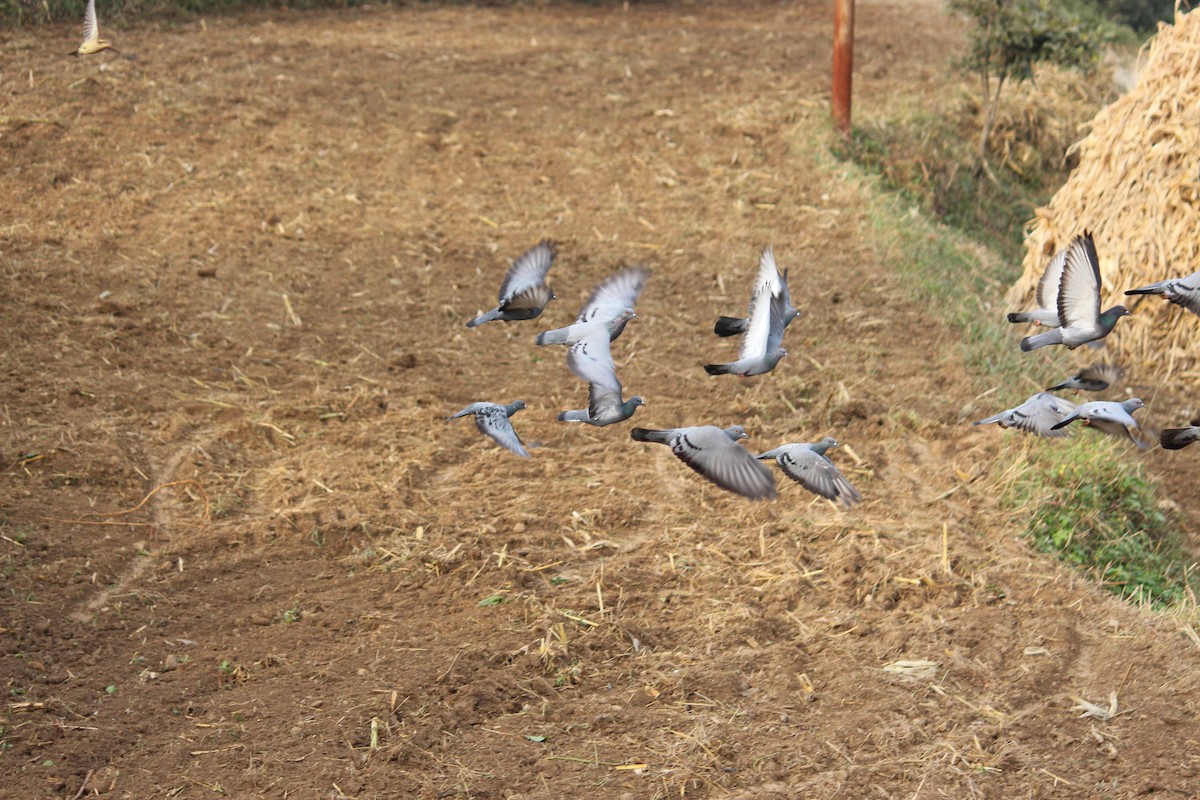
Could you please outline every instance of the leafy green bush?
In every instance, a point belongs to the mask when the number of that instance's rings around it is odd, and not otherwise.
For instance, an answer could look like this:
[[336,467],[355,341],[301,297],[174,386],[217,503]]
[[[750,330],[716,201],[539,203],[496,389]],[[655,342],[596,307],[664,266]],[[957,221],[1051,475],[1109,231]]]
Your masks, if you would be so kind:
[[1143,35],[1155,33],[1159,21],[1173,21],[1175,0],[1093,0],[1099,12]]
[[1009,81],[1022,82],[1032,79],[1034,64],[1046,62],[1070,69],[1090,70],[1097,64],[1104,46],[1117,38],[1117,28],[1099,15],[1095,7],[1088,3],[1065,0],[948,0],[951,10],[965,15],[974,21],[968,51],[961,61],[962,67],[978,77],[984,116],[980,129],[978,155],[981,167],[985,169],[989,140],[1004,86]]
[[974,20],[966,53],[956,61],[969,79],[960,92],[939,92],[905,108],[893,102],[887,117],[860,118],[849,140],[834,148],[837,157],[857,162],[883,178],[890,189],[900,191],[942,221],[965,232],[1010,260],[1022,257],[1025,224],[1065,180],[1074,164],[1072,150],[1084,125],[1116,94],[1111,80],[1092,68],[1108,42],[1134,42],[1133,34],[1100,14],[1089,0],[950,0],[949,6]]

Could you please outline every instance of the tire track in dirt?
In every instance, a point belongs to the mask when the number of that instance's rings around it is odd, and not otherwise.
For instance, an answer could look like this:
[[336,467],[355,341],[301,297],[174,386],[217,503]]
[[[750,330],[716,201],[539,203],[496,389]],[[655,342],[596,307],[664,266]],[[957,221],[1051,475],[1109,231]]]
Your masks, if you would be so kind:
[[[191,532],[181,519],[182,513],[174,510],[166,492],[159,491],[150,498],[151,531],[156,535],[154,557],[134,552],[127,565],[112,583],[102,589],[68,614],[77,622],[87,622],[115,596],[132,591],[158,560],[174,553],[181,538]],[[210,430],[180,446],[161,463],[156,465],[152,459],[149,465],[153,485],[150,490],[176,480],[175,476],[183,462],[188,456],[237,429],[238,424]]]

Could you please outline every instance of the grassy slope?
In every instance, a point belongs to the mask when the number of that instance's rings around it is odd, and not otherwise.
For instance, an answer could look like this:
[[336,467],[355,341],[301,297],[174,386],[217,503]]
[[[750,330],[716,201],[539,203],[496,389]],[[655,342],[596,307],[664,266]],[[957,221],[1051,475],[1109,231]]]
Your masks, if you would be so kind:
[[[1037,548],[1053,552],[1118,594],[1157,605],[1193,604],[1196,583],[1183,539],[1161,507],[1156,482],[1138,461],[1128,458],[1127,444],[1094,436],[1078,436],[1069,441],[1048,441],[1033,449],[1005,448],[1009,460],[997,472],[1008,477],[1002,493],[1007,503],[1026,518],[1025,531]],[[912,300],[937,309],[962,333],[964,363],[982,391],[1000,386],[994,396],[997,407],[1010,407],[1027,397],[1030,360],[1016,348],[1013,330],[1002,318],[1002,294],[1016,277],[1017,267],[996,256],[964,233],[930,220],[903,192],[893,190],[858,166],[843,164],[872,197],[869,236],[886,256],[888,265],[904,277]],[[1063,375],[1071,370],[1065,351],[1047,354]],[[1025,435],[1006,431],[1011,438]]]

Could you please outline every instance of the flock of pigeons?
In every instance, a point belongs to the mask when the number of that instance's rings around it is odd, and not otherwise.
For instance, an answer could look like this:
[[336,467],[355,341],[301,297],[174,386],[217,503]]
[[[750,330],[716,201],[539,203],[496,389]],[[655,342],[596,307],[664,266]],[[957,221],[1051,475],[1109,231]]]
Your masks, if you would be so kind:
[[[849,508],[862,497],[825,454],[839,443],[830,436],[817,443],[786,444],[754,457],[736,442],[747,437],[743,427],[696,426],[664,430],[632,429],[633,440],[667,444],[678,458],[721,487],[756,500],[775,497],[774,475],[758,461],[774,459],[785,474],[817,494]],[[557,419],[602,427],[628,420],[644,402],[640,396],[624,399],[609,346],[636,316],[633,307],[650,273],[644,266],[624,269],[597,286],[573,325],[539,334],[537,345],[568,345],[567,363],[572,372],[589,384],[589,408],[562,412]],[[1049,330],[1022,338],[1020,348],[1026,352],[1058,343],[1073,349],[1085,343],[1097,347],[1129,310],[1122,304],[1100,311],[1101,279],[1093,236],[1085,231],[1052,257],[1036,290],[1037,309],[1007,315],[1011,323],[1031,323]],[[972,424],[995,423],[1047,437],[1066,436],[1068,424],[1081,419],[1084,425],[1147,447],[1132,431],[1139,427],[1132,413],[1144,406],[1143,400],[1071,402],[1050,393],[1061,389],[1100,392],[1124,377],[1122,368],[1100,362],[1014,407]],[[782,346],[783,331],[800,313],[791,305],[786,280],[777,270],[771,247],[764,248],[747,318],[719,317],[714,330],[719,337],[742,335],[738,360],[704,367],[709,374],[761,375],[770,372],[787,352]],[[557,252],[554,243],[543,240],[515,261],[501,285],[498,306],[467,323],[471,328],[493,320],[515,321],[535,319],[555,296],[544,281]],[[527,405],[520,400],[510,404],[475,402],[450,418],[474,415],[477,428],[519,456],[529,457],[509,418]],[[1200,316],[1200,272],[1126,291],[1126,295],[1158,295]],[[116,48],[100,35],[94,0],[87,0],[83,41],[70,55],[85,56]],[[1199,417],[1185,427],[1164,429],[1159,436],[1163,449],[1180,449],[1200,439]]]
[[[839,444],[832,436],[815,443],[789,443],[754,456],[737,442],[748,437],[743,428],[708,425],[657,430],[634,427],[630,436],[635,441],[666,444],[681,461],[720,487],[752,499],[767,499],[776,496],[774,475],[760,461],[774,460],[784,473],[810,491],[848,508],[862,500],[861,495],[831,461],[826,452]],[[567,367],[590,387],[588,408],[561,412],[557,419],[603,427],[628,420],[644,402],[640,396],[625,399],[610,348],[636,314],[634,307],[650,273],[644,266],[632,266],[615,273],[594,289],[573,324],[538,334],[536,345],[567,345]],[[1035,309],[1007,315],[1011,323],[1030,323],[1048,329],[1020,340],[1023,352],[1059,343],[1071,349],[1086,344],[1097,347],[1129,311],[1123,304],[1101,311],[1101,275],[1093,236],[1085,231],[1053,256],[1038,283]],[[1058,390],[1100,392],[1121,381],[1125,372],[1118,366],[1098,362],[1014,407],[972,424],[996,424],[1046,437],[1065,437],[1073,421],[1144,447],[1148,446],[1133,433],[1140,427],[1132,414],[1146,405],[1137,396],[1123,401],[1094,400],[1077,404],[1051,393]],[[785,329],[801,313],[791,305],[786,270],[781,276],[770,245],[762,251],[746,318],[719,317],[713,331],[721,337],[741,335],[739,357],[730,363],[705,365],[709,375],[760,376],[771,371],[787,353],[782,344]],[[537,318],[554,296],[545,279],[558,251],[552,242],[544,240],[515,260],[502,282],[497,306],[467,323],[472,328],[493,320],[518,321]],[[521,399],[509,404],[474,402],[449,419],[473,415],[477,429],[519,456],[529,457],[509,418],[527,406]],[[1200,316],[1200,276],[1199,272],[1129,290],[1126,295],[1159,295]],[[1180,449],[1200,439],[1200,418],[1188,426],[1163,430],[1159,441],[1165,449]]]
[[[1099,346],[1121,318],[1131,312],[1121,304],[1100,312],[1101,282],[1098,257],[1092,235],[1085,231],[1052,257],[1038,283],[1035,309],[1007,315],[1011,323],[1032,323],[1050,330],[1023,338],[1019,346],[1025,352],[1060,343],[1072,349],[1084,344]],[[1014,428],[1045,437],[1067,436],[1067,426],[1076,420],[1105,433],[1134,442],[1139,448],[1148,446],[1132,433],[1139,427],[1132,413],[1146,406],[1137,396],[1123,401],[1089,401],[1077,405],[1049,392],[1064,389],[1099,393],[1125,376],[1121,367],[1099,362],[1045,391],[1034,394],[1022,404],[972,424],[979,425],[997,423],[1003,428]],[[1169,279],[1127,291],[1125,295],[1160,295],[1200,316],[1200,271],[1186,277]],[[1185,427],[1164,429],[1159,436],[1162,448],[1179,449],[1200,439],[1200,418]]]
[[[774,460],[784,474],[820,496],[848,507],[862,500],[861,495],[825,454],[839,443],[830,436],[816,443],[788,443],[755,456],[737,442],[748,437],[741,425],[724,428],[708,425],[657,430],[635,427],[630,433],[634,441],[666,444],[680,460],[718,486],[754,500],[776,497],[774,473],[760,461]],[[588,408],[561,412],[557,419],[603,427],[628,420],[644,402],[640,396],[624,399],[610,348],[635,316],[634,306],[651,273],[644,266],[630,266],[609,277],[594,289],[573,324],[538,334],[536,345],[567,345],[567,366],[590,387]],[[710,375],[735,374],[743,377],[768,374],[787,353],[782,344],[785,328],[801,313],[791,305],[786,272],[780,275],[771,246],[763,248],[746,318],[720,317],[713,331],[722,338],[741,334],[739,357],[731,363],[705,365]],[[515,260],[502,282],[496,307],[465,323],[473,328],[496,319],[511,322],[537,318],[554,296],[545,279],[558,251],[551,241],[542,241]],[[520,457],[529,455],[511,423],[512,415],[526,407],[524,400],[511,403],[474,402],[448,419],[473,415],[477,429]]]

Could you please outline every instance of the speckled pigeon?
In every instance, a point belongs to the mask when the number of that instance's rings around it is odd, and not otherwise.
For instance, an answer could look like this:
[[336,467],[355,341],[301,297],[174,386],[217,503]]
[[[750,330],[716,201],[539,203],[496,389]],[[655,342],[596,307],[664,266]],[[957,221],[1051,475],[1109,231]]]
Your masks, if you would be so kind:
[[497,443],[520,456],[530,457],[512,426],[509,418],[518,411],[526,408],[526,403],[522,400],[518,400],[506,405],[488,402],[475,402],[448,418],[450,421],[473,413],[475,420],[475,425],[480,432],[494,439]]
[[1200,271],[1185,277],[1169,279],[1138,288],[1126,291],[1125,295],[1161,295],[1171,302],[1184,308],[1200,316]]
[[613,275],[597,286],[583,306],[573,325],[539,334],[536,341],[537,345],[571,344],[583,337],[598,322],[608,323],[610,341],[614,341],[620,336],[629,320],[636,317],[633,308],[651,272],[644,266],[631,266]]
[[826,451],[840,444],[832,437],[826,437],[817,443],[796,443],[786,444],[758,455],[759,460],[774,459],[784,473],[810,491],[822,497],[838,502],[847,509],[862,500],[861,494],[837,468],[827,456]]
[[[773,247],[769,245],[763,249],[760,258],[760,274],[765,269],[774,270],[779,277],[784,303],[784,323],[785,328],[802,313],[791,305],[788,284],[788,271],[784,269],[783,274],[779,275],[773,253]],[[721,337],[729,337],[744,333],[748,326],[748,319],[724,316],[720,316],[714,326],[714,332]]]
[[1132,412],[1138,409],[1144,408],[1144,402],[1139,398],[1134,397],[1122,402],[1104,401],[1092,401],[1077,405],[1073,412],[1052,426],[1052,430],[1061,429],[1076,420],[1082,420],[1084,425],[1115,437],[1127,439],[1140,447],[1147,446],[1133,436],[1130,430],[1138,428],[1138,423],[1132,418]]
[[631,438],[637,441],[667,444],[676,456],[691,468],[722,488],[753,499],[768,499],[776,496],[775,480],[771,470],[759,463],[749,451],[737,444],[737,440],[748,438],[742,426],[733,426],[723,430],[715,426],[696,426],[661,430],[634,428],[631,432]]
[[540,315],[554,295],[545,282],[546,276],[557,254],[557,246],[552,241],[543,240],[516,259],[506,274],[499,291],[499,303],[495,308],[467,322],[467,327],[474,327],[493,320],[515,321],[533,319]]
[[1128,311],[1122,304],[1100,313],[1101,279],[1098,258],[1091,233],[1086,232],[1076,238],[1067,246],[1057,302],[1059,327],[1022,339],[1020,345],[1024,352],[1055,344],[1062,344],[1072,349],[1086,343],[1099,341],[1110,333],[1120,317],[1128,315]]
[[1045,437],[1061,437],[1069,435],[1069,430],[1056,427],[1064,418],[1075,410],[1075,404],[1051,394],[1043,392],[1033,395],[1020,405],[984,419],[976,421],[972,425],[982,425],[996,423],[1002,428],[1013,428]]

